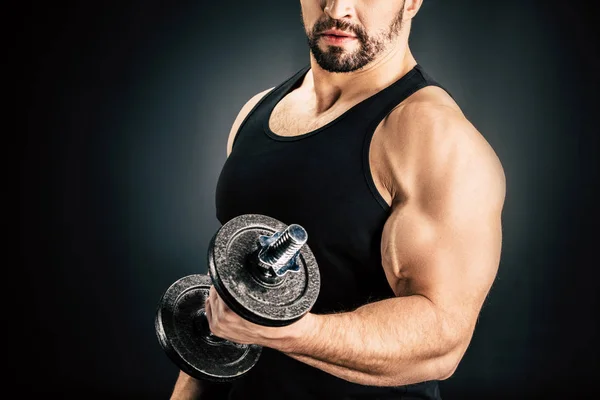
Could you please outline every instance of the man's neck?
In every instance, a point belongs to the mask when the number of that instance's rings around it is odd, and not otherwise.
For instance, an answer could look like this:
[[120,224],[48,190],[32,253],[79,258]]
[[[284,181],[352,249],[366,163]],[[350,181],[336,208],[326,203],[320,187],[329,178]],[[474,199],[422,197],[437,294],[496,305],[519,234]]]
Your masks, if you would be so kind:
[[320,114],[328,110],[340,101],[351,101],[356,98],[367,97],[383,89],[399,79],[414,67],[416,62],[410,51],[407,44],[396,46],[386,54],[360,70],[347,73],[332,73],[322,69],[311,54],[311,69],[305,78],[305,82],[315,98],[315,111]]

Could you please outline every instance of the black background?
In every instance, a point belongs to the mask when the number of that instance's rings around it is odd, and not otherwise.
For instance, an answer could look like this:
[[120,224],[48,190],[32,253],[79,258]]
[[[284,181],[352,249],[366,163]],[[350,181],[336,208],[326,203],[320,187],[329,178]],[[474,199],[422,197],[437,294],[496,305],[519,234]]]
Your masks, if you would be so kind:
[[[15,316],[4,324],[17,341],[7,341],[8,351],[18,357],[11,367],[14,379],[5,389],[59,395],[63,398],[167,398],[178,373],[159,347],[153,328],[154,311],[160,295],[176,278],[206,271],[205,258],[209,239],[218,227],[214,204],[215,185],[225,158],[227,133],[240,107],[253,95],[284,80],[309,61],[297,1],[170,2],[149,0],[96,3],[33,3],[24,12],[23,38],[27,129],[18,147],[20,190],[18,284],[7,282]],[[592,389],[598,375],[597,276],[598,207],[595,193],[598,186],[598,42],[594,40],[598,18],[584,2],[500,1],[425,1],[411,31],[411,51],[428,72],[451,91],[467,115],[495,149],[503,163],[507,178],[503,254],[498,276],[483,309],[472,343],[455,375],[441,384],[444,399],[485,398],[537,398],[542,394],[579,398]]]

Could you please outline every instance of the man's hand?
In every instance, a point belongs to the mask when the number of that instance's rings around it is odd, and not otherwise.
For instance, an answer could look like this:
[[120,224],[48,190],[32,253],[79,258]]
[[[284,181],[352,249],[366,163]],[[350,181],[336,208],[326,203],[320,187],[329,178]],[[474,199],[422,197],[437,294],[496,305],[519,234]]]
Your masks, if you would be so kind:
[[267,347],[278,348],[287,340],[301,337],[311,320],[311,314],[309,313],[297,321],[290,325],[282,327],[268,327],[255,324],[244,319],[231,310],[227,305],[220,297],[212,285],[208,297],[205,303],[205,310],[211,332],[218,337],[240,344],[253,344]]

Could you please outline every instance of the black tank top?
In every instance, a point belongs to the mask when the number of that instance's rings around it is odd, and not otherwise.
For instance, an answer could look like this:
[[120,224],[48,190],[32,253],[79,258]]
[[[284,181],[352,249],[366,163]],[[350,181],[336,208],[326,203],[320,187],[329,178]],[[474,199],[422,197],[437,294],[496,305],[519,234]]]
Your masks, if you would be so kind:
[[[224,165],[217,184],[216,195],[217,217],[222,224],[241,214],[264,214],[288,224],[296,223],[304,227],[308,234],[308,245],[314,254],[321,274],[321,289],[311,313],[327,313],[349,311],[367,303],[395,296],[383,272],[380,250],[382,230],[391,209],[375,188],[369,165],[369,147],[374,130],[390,111],[417,90],[430,85],[441,86],[433,80],[417,65],[397,81],[351,108],[331,122],[311,132],[291,137],[279,136],[269,128],[269,118],[276,104],[301,83],[310,66],[306,66],[265,95],[246,117],[236,135],[231,153]],[[438,383],[434,381],[399,387],[371,387],[348,382],[302,363],[272,349],[264,348],[259,361],[249,373],[233,382],[229,399],[263,398],[284,399],[406,399],[410,398],[439,399]]]

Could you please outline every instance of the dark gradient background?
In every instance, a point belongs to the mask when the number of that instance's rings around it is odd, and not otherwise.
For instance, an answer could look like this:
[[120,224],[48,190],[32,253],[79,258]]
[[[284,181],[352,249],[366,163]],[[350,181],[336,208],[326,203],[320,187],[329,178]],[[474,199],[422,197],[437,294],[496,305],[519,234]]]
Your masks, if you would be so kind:
[[[48,3],[33,5],[24,14],[26,77],[26,132],[19,147],[20,227],[17,280],[7,281],[13,314],[3,326],[17,340],[4,343],[13,357],[11,390],[58,394],[63,398],[168,398],[178,371],[159,348],[153,325],[155,307],[162,292],[180,276],[204,272],[208,241],[219,226],[215,216],[214,190],[225,156],[227,133],[240,107],[253,95],[286,79],[309,61],[297,1],[146,1]],[[507,178],[503,254],[498,278],[483,309],[472,343],[454,377],[442,383],[444,399],[527,398],[562,393],[567,398],[580,398],[598,380],[597,271],[598,211],[595,194],[598,184],[598,43],[593,40],[597,17],[579,1],[426,1],[413,24],[411,47],[418,61],[453,94],[465,113],[495,149],[503,163]]]

